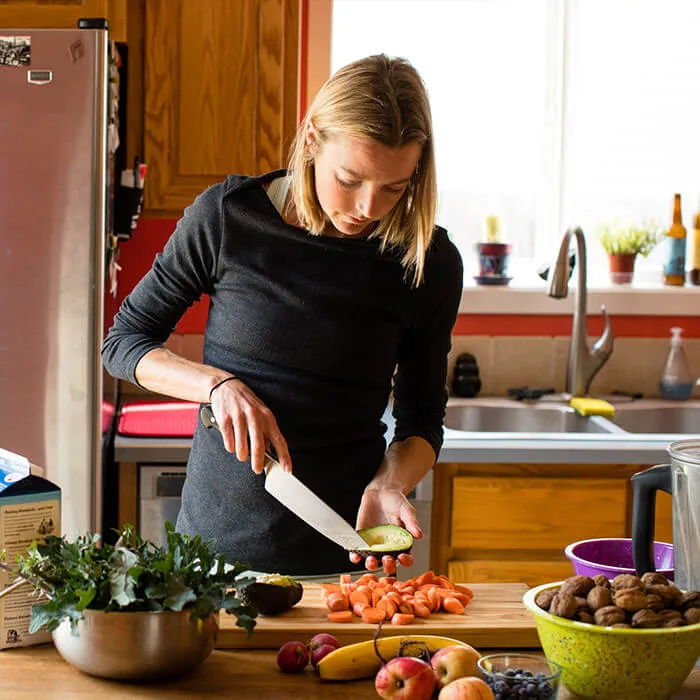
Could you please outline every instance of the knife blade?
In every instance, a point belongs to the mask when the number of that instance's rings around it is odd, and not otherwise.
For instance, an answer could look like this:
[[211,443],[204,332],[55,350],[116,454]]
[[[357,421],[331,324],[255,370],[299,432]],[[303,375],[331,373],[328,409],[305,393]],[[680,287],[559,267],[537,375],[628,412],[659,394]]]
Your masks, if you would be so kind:
[[[293,474],[286,472],[282,466],[273,456],[265,452],[265,490],[306,523],[332,541],[348,551],[367,549],[368,545],[355,529]],[[205,427],[220,429],[210,404],[204,404],[200,410],[200,418]]]

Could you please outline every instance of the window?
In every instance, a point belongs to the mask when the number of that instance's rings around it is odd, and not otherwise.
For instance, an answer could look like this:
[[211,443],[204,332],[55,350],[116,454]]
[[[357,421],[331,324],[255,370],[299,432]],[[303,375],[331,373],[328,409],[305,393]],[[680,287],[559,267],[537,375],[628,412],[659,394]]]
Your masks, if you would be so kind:
[[[438,219],[462,251],[466,277],[476,272],[474,244],[482,238],[484,217],[493,213],[501,218],[504,239],[515,243],[515,275],[525,284],[536,279],[536,265],[552,259],[565,228],[579,224],[587,234],[590,282],[606,284],[608,263],[593,233],[597,223],[618,218],[636,220],[653,218],[663,225],[669,225],[674,191],[682,193],[684,222],[689,231],[700,202],[700,4],[699,0],[333,0],[331,70],[363,56],[380,52],[407,57],[423,76],[430,94],[434,120],[440,201]],[[638,262],[638,279],[661,280],[661,248]]]

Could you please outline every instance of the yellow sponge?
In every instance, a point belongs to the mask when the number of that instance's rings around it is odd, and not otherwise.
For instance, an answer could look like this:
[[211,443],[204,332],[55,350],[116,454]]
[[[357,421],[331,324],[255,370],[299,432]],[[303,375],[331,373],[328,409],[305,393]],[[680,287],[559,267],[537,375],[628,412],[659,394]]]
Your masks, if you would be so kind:
[[597,415],[609,418],[614,417],[614,406],[605,400],[586,397],[573,397],[570,402],[571,407],[583,416]]

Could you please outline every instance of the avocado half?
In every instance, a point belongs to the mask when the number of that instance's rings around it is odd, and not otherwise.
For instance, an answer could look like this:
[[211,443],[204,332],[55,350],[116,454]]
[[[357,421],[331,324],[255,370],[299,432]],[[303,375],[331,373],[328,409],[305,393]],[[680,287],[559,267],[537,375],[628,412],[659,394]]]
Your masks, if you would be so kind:
[[399,526],[390,524],[385,524],[361,529],[357,532],[368,544],[367,549],[355,550],[354,551],[364,557],[371,556],[375,556],[380,559],[386,555],[396,557],[400,554],[410,552],[413,545],[413,536],[405,529]]
[[290,576],[286,576],[279,574],[264,574],[256,577],[255,581],[240,587],[238,591],[239,597],[243,603],[256,609],[261,615],[279,615],[290,609],[301,600],[303,593],[303,588],[301,584]]

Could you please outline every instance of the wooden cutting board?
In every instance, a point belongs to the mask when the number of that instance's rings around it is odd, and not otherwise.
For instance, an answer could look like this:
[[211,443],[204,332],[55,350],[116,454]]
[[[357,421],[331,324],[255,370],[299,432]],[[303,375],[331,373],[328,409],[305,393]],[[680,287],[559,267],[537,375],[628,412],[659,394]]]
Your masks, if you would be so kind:
[[[448,636],[467,642],[478,649],[491,648],[540,648],[533,616],[520,601],[528,586],[522,583],[504,583],[490,584],[467,584],[474,591],[474,598],[463,615],[435,613],[428,619],[416,619],[411,625],[397,626],[385,623],[382,628],[382,636],[409,634],[430,634]],[[327,620],[327,610],[321,599],[321,589],[317,583],[304,584],[304,594],[300,603],[283,615],[274,617],[259,616],[251,637],[247,638],[245,630],[235,626],[235,617],[221,612],[220,629],[216,647],[220,649],[253,648],[278,648],[285,642],[295,640],[303,641],[320,632],[332,633],[343,644],[365,641],[373,637],[377,625],[364,623],[357,617],[350,623],[332,623]]]

